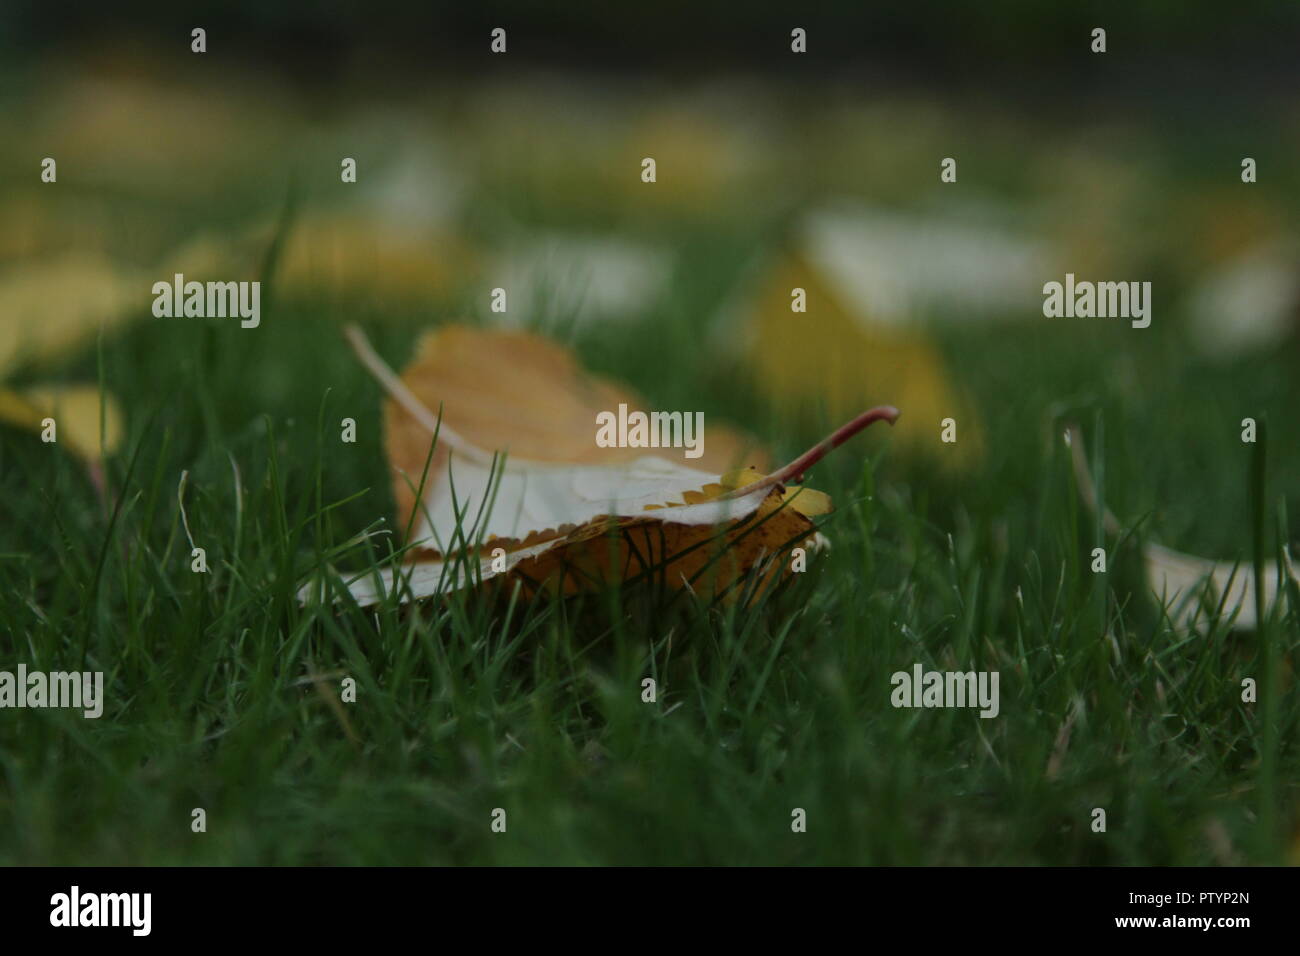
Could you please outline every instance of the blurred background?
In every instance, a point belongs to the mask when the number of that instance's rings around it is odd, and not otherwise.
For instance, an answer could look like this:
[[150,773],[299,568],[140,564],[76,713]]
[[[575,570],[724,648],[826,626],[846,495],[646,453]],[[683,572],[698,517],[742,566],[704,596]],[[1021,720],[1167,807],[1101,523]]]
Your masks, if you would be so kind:
[[[28,708],[0,722],[0,862],[781,862],[1203,864],[1297,861],[1295,615],[1251,640],[1219,622],[1191,637],[1158,616],[1135,540],[1229,563],[1251,558],[1252,541],[1300,543],[1300,57],[1300,2],[1260,0],[1064,4],[1014,0],[795,4],[427,3],[126,2],[78,7],[0,0],[0,665],[107,671],[106,719]],[[375,615],[297,608],[297,587],[329,563],[351,572],[388,554],[395,514],[378,389],[341,335],[355,321],[396,369],[425,330],[450,321],[536,329],[573,347],[588,368],[631,385],[652,409],[703,411],[709,424],[733,423],[785,462],[864,407],[892,402],[903,419],[854,439],[815,467],[809,483],[833,496],[829,552],[771,603],[742,618],[640,592],[508,608],[477,600]],[[1002,673],[1000,720],[887,708],[884,676],[913,663]],[[1152,321],[1044,317],[1042,287],[1065,277],[1152,283]],[[151,286],[179,273],[191,281],[262,281],[261,320],[154,317]],[[1079,424],[1107,504],[1134,536],[1107,535],[1081,504],[1061,432]],[[1252,487],[1242,419],[1268,423],[1267,492]],[[646,722],[637,688],[648,666],[661,682],[663,713]],[[323,680],[355,673],[364,706],[344,709]],[[512,841],[481,827],[493,807],[510,807]],[[1110,806],[1113,838],[1098,839],[1082,810]],[[789,806],[808,808],[808,834],[788,841]],[[212,833],[189,840],[192,808],[209,809]],[[1091,548],[1112,547],[1106,575],[1092,573]],[[1244,701],[1240,680],[1259,676],[1259,709]],[[355,418],[357,444],[339,443],[342,418]],[[47,416],[58,415],[58,445],[41,442]],[[792,29],[806,30],[807,53],[791,52]]]
[[[1014,502],[1064,420],[1105,421],[1110,504],[1127,517],[1153,513],[1160,536],[1178,546],[1228,558],[1245,546],[1242,417],[1269,419],[1277,491],[1295,494],[1300,191],[1299,4],[1248,0],[1231,6],[1162,2],[1082,9],[1033,2],[828,4],[812,14],[767,1],[712,13],[682,2],[645,5],[496,3],[491,10],[426,4],[321,4],[310,10],[244,0],[217,4],[128,3],[70,13],[48,3],[0,6],[0,417],[6,445],[32,441],[32,413],[105,389],[113,406],[88,405],[72,439],[95,469],[101,429],[113,450],[170,427],[177,461],[224,469],[227,448],[255,441],[263,414],[306,433],[328,388],[335,408],[354,409],[378,457],[377,401],[337,333],[344,321],[363,322],[397,365],[420,330],[451,319],[537,328],[573,344],[596,370],[628,380],[657,408],[692,408],[736,421],[790,453],[863,407],[889,401],[904,410],[889,456],[917,494],[977,510],[984,496]],[[262,327],[151,316],[151,284],[179,272],[195,280],[264,280]],[[1153,325],[1137,331],[1120,319],[1044,319],[1042,285],[1069,272],[1081,279],[1153,282]],[[957,445],[938,442],[943,417],[958,421]],[[807,290],[808,312],[790,312],[791,288]],[[491,289],[507,290],[508,312],[490,312]],[[807,30],[807,54],[791,52],[792,28]],[[489,51],[494,27],[506,29],[506,55]],[[1090,52],[1095,26],[1107,29],[1107,53]],[[192,28],[205,28],[207,53],[191,53]],[[340,182],[342,159],[356,159],[357,182]],[[656,159],[657,182],[641,182],[642,158]],[[1243,158],[1257,161],[1258,183],[1242,183]],[[41,182],[43,158],[57,160],[57,182]],[[956,159],[957,182],[940,182],[944,158]]]

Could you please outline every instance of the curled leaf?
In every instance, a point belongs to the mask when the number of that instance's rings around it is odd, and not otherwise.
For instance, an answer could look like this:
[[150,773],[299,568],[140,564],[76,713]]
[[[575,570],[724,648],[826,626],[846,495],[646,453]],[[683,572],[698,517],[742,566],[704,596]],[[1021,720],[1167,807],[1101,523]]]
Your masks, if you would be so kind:
[[[406,375],[398,379],[355,328],[347,332],[360,357],[389,394],[389,450],[416,508],[412,468],[430,460],[430,442],[437,436],[424,494],[413,517],[415,561],[400,568],[365,573],[347,582],[353,598],[365,606],[395,590],[403,601],[443,593],[507,575],[529,590],[567,595],[599,586],[653,578],[674,589],[689,588],[727,599],[746,586],[763,587],[783,572],[779,557],[795,545],[815,550],[826,545],[811,519],[831,511],[827,495],[794,485],[826,453],[877,420],[896,421],[898,411],[887,405],[862,414],[788,465],[769,474],[754,468],[706,470],[674,460],[682,449],[597,448],[594,439],[597,410],[632,398],[619,386],[588,378],[565,351],[536,337],[508,332],[481,332],[452,327],[428,341]],[[743,440],[717,429],[706,434],[704,461],[733,460]],[[417,393],[444,395],[440,420]],[[309,583],[299,594],[304,601],[317,592]],[[493,361],[514,373],[502,376]]]

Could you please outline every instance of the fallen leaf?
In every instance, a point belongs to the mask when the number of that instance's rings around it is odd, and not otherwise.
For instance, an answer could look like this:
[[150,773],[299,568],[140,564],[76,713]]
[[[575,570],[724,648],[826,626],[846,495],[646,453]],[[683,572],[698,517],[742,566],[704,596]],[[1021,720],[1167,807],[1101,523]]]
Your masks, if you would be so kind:
[[[1144,557],[1149,585],[1175,625],[1183,630],[1194,627],[1198,618],[1212,617],[1221,605],[1223,619],[1239,630],[1256,630],[1259,624],[1256,614],[1254,569],[1247,563],[1236,564],[1206,559],[1149,543],[1144,547]],[[1270,615],[1279,598],[1277,561],[1268,561],[1263,564],[1264,581],[1263,594],[1265,613]],[[1286,576],[1300,583],[1288,555]]]
[[[500,576],[511,576],[522,583],[526,593],[541,591],[566,596],[603,585],[627,584],[637,580],[660,580],[673,589],[688,588],[718,597],[735,597],[738,586],[757,568],[753,589],[762,589],[784,570],[774,562],[793,546],[801,545],[811,553],[827,547],[827,540],[817,532],[799,497],[803,489],[774,487],[769,491],[722,502],[708,496],[723,484],[714,481],[699,491],[706,501],[695,505],[654,506],[645,517],[601,515],[569,531],[521,546],[516,542],[489,542],[503,548],[499,560],[482,548],[467,555],[425,558],[399,567],[355,576],[346,582],[354,599],[363,607],[378,603],[394,590],[402,601],[420,599],[478,585]],[[299,593],[304,601],[315,591],[310,584]]]
[[1190,339],[1205,356],[1220,362],[1239,360],[1241,356],[1275,347],[1297,332],[1297,319],[1300,314],[1300,282],[1296,267],[1300,262],[1300,249],[1294,241],[1275,240],[1250,249],[1231,260],[1209,269],[1192,291],[1189,302]]
[[89,342],[102,328],[112,327],[125,319],[131,307],[148,308],[150,283],[145,275],[126,270],[97,254],[77,253],[11,266],[0,274],[0,378],[22,362],[41,363]]
[[611,234],[570,233],[547,231],[531,233],[508,245],[493,260],[486,272],[494,277],[493,284],[510,290],[510,311],[493,316],[504,327],[521,327],[540,307],[550,314],[565,315],[573,328],[596,322],[616,323],[640,313],[665,291],[672,276],[671,259],[665,251],[649,244]]
[[[820,457],[878,419],[894,422],[899,412],[888,405],[862,414],[788,465],[768,475],[750,467],[720,472],[677,463],[681,449],[598,448],[594,443],[596,413],[632,397],[619,386],[588,377],[566,351],[533,335],[450,327],[430,337],[402,379],[387,368],[356,329],[347,330],[352,345],[389,394],[389,450],[410,503],[434,433],[438,439],[413,539],[415,562],[356,576],[346,582],[354,599],[364,607],[395,591],[403,601],[442,594],[508,574],[529,591],[570,594],[607,584],[649,579],[727,599],[739,597],[742,584],[759,590],[786,571],[780,556],[798,544],[813,550],[826,546],[812,519],[831,511],[827,495],[795,485]],[[704,462],[730,461],[745,442],[737,436],[717,430],[706,434]],[[441,421],[414,392],[443,396]],[[323,596],[323,581],[306,584],[298,594],[303,602]]]
[[[460,442],[458,464],[467,486],[481,486],[494,461],[491,451],[505,452],[515,463],[502,478],[505,498],[525,497],[516,524],[532,523],[535,531],[557,525],[550,500],[576,498],[608,504],[608,488],[600,483],[603,469],[616,464],[627,468],[620,484],[624,497],[649,505],[656,494],[689,491],[746,462],[763,469],[769,459],[753,440],[730,429],[705,425],[703,455],[687,465],[681,449],[600,448],[594,442],[596,414],[627,404],[629,410],[646,410],[643,402],[627,388],[584,372],[568,350],[540,336],[522,331],[490,331],[452,324],[425,336],[399,382],[352,329],[347,333],[373,374],[382,380],[390,395],[384,414],[388,457],[394,472],[394,494],[401,528],[408,526],[434,428],[440,428],[442,439],[429,466],[429,481],[438,482],[447,475],[447,459]],[[441,516],[451,507],[450,489],[436,483],[425,498],[426,508]],[[502,512],[492,532],[507,537],[518,532],[500,524],[510,517]],[[432,410],[441,409],[441,425]],[[574,466],[597,466],[594,471]]]
[[[276,294],[297,297],[398,300],[412,303],[446,298],[480,270],[476,253],[467,242],[450,232],[432,232],[408,223],[390,221],[365,208],[314,210],[297,215],[284,233],[274,272]],[[198,280],[230,275],[260,275],[268,250],[282,227],[278,221],[266,221],[236,235],[200,234],[181,247],[160,271],[164,277],[177,272]]]
[[[1182,630],[1193,630],[1199,619],[1218,617],[1239,630],[1255,630],[1259,625],[1256,612],[1254,568],[1248,563],[1217,561],[1181,552],[1147,541],[1141,548],[1147,583],[1153,597],[1166,612],[1174,626]],[[1097,498],[1080,431],[1071,425],[1063,436],[1069,449],[1080,495],[1089,511],[1097,513]],[[1265,615],[1271,614],[1280,597],[1278,582],[1288,579],[1299,583],[1291,556],[1285,552],[1286,571],[1280,575],[1278,561],[1265,561],[1262,567],[1264,579],[1263,592]],[[1101,517],[1107,534],[1117,537],[1124,529],[1113,513],[1106,509]]]
[[[64,353],[86,346],[101,330],[121,322],[135,305],[144,306],[148,286],[143,277],[117,266],[99,254],[71,253],[9,268],[0,275],[0,381],[20,364],[46,365]],[[56,443],[71,450],[91,464],[91,475],[98,487],[100,479],[96,464],[101,456],[101,418],[103,423],[102,452],[111,453],[118,447],[123,432],[120,412],[112,397],[95,386],[80,384],[40,385],[21,388],[0,388],[0,422],[39,433],[46,418],[56,419]]]
[[[56,421],[56,444],[65,445],[84,459],[95,462],[101,455],[101,393],[97,387],[85,385],[44,385],[15,390],[0,388],[0,422],[36,432],[41,431],[46,417]],[[112,453],[119,447],[123,433],[121,414],[111,396],[104,395],[102,404],[103,438],[102,448],[105,453]]]
[[[985,443],[979,421],[934,341],[929,325],[935,322],[986,324],[1015,314],[1022,291],[1049,259],[1042,243],[1005,232],[980,219],[966,222],[851,207],[842,211],[827,209],[807,216],[790,235],[787,248],[760,265],[717,327],[718,343],[748,364],[763,391],[782,407],[838,420],[887,397],[909,412],[890,441],[900,449],[957,469],[980,461]],[[941,424],[949,418],[957,425],[956,442],[943,442]],[[796,290],[803,290],[805,312],[792,312]]]

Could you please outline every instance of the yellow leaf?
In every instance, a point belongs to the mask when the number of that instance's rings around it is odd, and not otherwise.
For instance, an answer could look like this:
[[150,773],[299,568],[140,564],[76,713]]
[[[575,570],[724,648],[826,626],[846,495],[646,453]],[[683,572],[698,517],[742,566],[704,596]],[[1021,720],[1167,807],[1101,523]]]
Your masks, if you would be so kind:
[[47,362],[62,352],[87,344],[100,329],[123,321],[131,307],[147,308],[150,284],[144,277],[127,272],[98,255],[76,253],[41,262],[20,264],[0,273],[0,378],[23,361]]
[[[938,461],[962,466],[979,460],[983,446],[982,430],[966,398],[956,389],[939,353],[920,328],[872,321],[852,313],[853,306],[802,257],[794,254],[769,271],[743,337],[748,343],[748,360],[762,389],[781,406],[799,408],[806,414],[823,413],[832,420],[841,420],[863,408],[887,400],[908,411],[894,431],[892,441],[905,451],[920,452]],[[791,289],[805,289],[809,314],[791,313]],[[959,423],[956,442],[943,443],[940,423],[948,417]]]
[[[54,419],[56,444],[64,445],[83,458],[94,461],[100,457],[101,440],[101,395],[98,387],[81,385],[45,385],[18,390],[0,389],[0,421],[31,431],[41,432],[45,418]],[[111,454],[119,447],[123,433],[121,415],[112,397],[105,394],[103,405],[103,450]]]

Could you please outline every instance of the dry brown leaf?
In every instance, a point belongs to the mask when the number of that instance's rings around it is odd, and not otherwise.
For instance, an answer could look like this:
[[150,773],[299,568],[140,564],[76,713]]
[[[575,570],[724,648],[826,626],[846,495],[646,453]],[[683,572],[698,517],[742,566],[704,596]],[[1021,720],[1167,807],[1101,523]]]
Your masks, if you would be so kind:
[[[756,572],[751,586],[756,592],[771,583],[786,569],[776,562],[795,545],[811,553],[827,546],[825,538],[817,532],[811,518],[829,510],[828,500],[817,491],[775,485],[753,496],[753,501],[737,500],[731,512],[691,513],[691,504],[653,508],[643,517],[600,516],[566,533],[523,545],[496,541],[503,548],[496,557],[486,547],[470,557],[432,557],[374,574],[361,575],[348,582],[353,598],[362,606],[374,605],[395,589],[403,600],[445,593],[507,575],[521,583],[526,594],[541,590],[554,595],[570,595],[604,585],[655,579],[674,589],[689,588],[705,594],[733,599],[739,597],[751,572]],[[733,481],[723,476],[724,481],[704,486],[694,504],[715,503]],[[308,587],[299,596],[312,593]]]
[[[653,578],[674,589],[689,588],[712,596],[735,598],[743,587],[762,588],[786,570],[777,560],[794,545],[813,550],[826,545],[811,519],[830,512],[830,500],[820,492],[793,486],[817,460],[874,421],[895,421],[899,412],[888,405],[863,413],[790,464],[767,476],[756,470],[704,471],[674,461],[682,449],[597,448],[594,441],[596,414],[634,398],[620,386],[585,375],[568,352],[531,334],[450,328],[429,339],[405,376],[399,380],[354,328],[347,333],[362,360],[390,394],[389,443],[410,510],[415,498],[406,482],[417,483],[436,430],[438,442],[414,534],[416,561],[399,568],[367,573],[347,582],[354,599],[367,606],[396,590],[401,601],[445,593],[507,574],[528,589],[568,595],[600,585]],[[744,440],[717,429],[706,433],[703,463],[733,461]],[[442,396],[442,421],[414,392]],[[300,590],[302,601],[319,595],[319,581]],[[486,451],[509,451],[504,460]]]
[[[465,438],[480,450],[507,452],[512,459],[543,463],[603,466],[629,463],[648,456],[680,464],[681,449],[599,448],[593,441],[595,415],[625,403],[630,410],[646,410],[643,402],[626,387],[586,373],[567,349],[538,335],[521,331],[485,330],[453,324],[425,335],[401,379],[422,407],[442,416],[442,428]],[[429,451],[430,429],[397,400],[389,397],[384,413],[387,452],[394,472],[394,494],[401,528],[406,528]],[[712,478],[743,464],[764,470],[770,459],[755,441],[730,429],[706,425],[702,457],[689,463],[691,468]],[[446,469],[451,444],[443,441],[428,469],[430,479]]]

